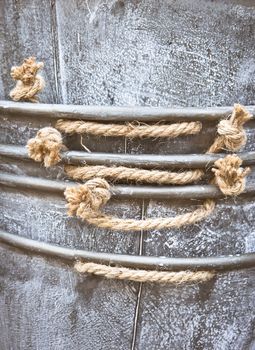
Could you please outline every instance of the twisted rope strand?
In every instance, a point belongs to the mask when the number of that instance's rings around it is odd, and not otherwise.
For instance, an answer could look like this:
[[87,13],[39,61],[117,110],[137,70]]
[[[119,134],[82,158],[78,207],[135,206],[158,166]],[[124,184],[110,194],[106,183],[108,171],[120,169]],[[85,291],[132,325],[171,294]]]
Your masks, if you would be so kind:
[[97,166],[90,166],[86,165],[81,167],[71,166],[65,166],[65,171],[69,177],[75,180],[88,180],[94,177],[98,177],[103,178],[110,180],[117,181],[134,181],[138,183],[156,183],[161,185],[166,184],[175,184],[182,185],[198,181],[203,177],[204,173],[202,170],[193,170],[181,172],[173,172],[154,170],[147,170],[136,168],[130,168],[121,166],[117,167]]
[[62,120],[58,120],[56,124],[56,128],[60,131],[68,134],[72,134],[76,133],[81,134],[90,134],[98,136],[113,136],[111,137],[123,136],[129,138],[147,138],[175,138],[182,135],[189,135],[198,134],[202,128],[202,124],[199,122],[185,122],[167,125],[137,125],[129,123],[130,124],[104,124],[95,122],[77,121]]
[[204,282],[209,280],[214,277],[215,273],[210,271],[182,271],[178,272],[137,270],[127,268],[119,267],[113,267],[105,265],[93,263],[87,263],[77,262],[73,267],[80,273],[88,273],[93,274],[99,276],[104,276],[105,278],[112,279],[126,280],[140,282],[170,283],[179,285],[181,284],[195,282]]

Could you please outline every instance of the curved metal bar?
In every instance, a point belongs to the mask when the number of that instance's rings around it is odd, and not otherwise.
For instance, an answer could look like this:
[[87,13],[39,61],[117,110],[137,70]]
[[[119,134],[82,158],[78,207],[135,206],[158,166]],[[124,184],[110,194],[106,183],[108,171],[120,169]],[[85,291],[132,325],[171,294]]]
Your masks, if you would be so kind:
[[[128,198],[138,198],[143,199],[147,198],[152,199],[204,199],[210,198],[215,199],[224,197],[223,193],[215,186],[211,185],[174,186],[157,187],[155,186],[135,186],[118,185],[114,186],[111,186],[111,193],[113,197]],[[35,177],[15,175],[7,173],[0,173],[0,185],[17,188],[17,187],[27,189],[29,190],[46,191],[57,193],[63,193],[67,187],[75,186],[77,183],[69,181],[68,182],[51,180]],[[242,195],[247,195],[251,196],[255,194],[255,186],[254,182],[247,183],[246,188]]]
[[[132,107],[102,106],[66,105],[56,104],[43,104],[23,103],[8,101],[0,101],[0,115],[5,116],[11,115],[20,116],[25,115],[26,117],[33,116],[57,119],[75,119],[105,122],[113,121],[120,122],[134,121],[149,122],[154,122],[163,121],[170,122],[193,121],[217,121],[231,114],[233,107],[220,107],[198,108],[193,107],[179,108],[145,107],[136,106]],[[255,112],[255,106],[246,106],[247,110],[252,114],[254,120]]]
[[[82,164],[94,165],[123,166],[150,168],[156,169],[157,168],[171,169],[175,168],[190,169],[204,168],[213,165],[216,160],[220,158],[224,158],[227,154],[200,154],[168,155],[163,155],[143,154],[139,155],[127,154],[101,153],[88,153],[80,151],[69,151],[61,153],[62,162],[64,163],[77,165]],[[0,144],[0,156],[4,156],[22,160],[30,159],[27,152],[26,148],[23,146],[8,145]],[[246,166],[255,164],[255,151],[240,153],[238,155],[243,161],[243,165]]]
[[105,253],[74,249],[58,246],[43,242],[37,241],[16,235],[0,230],[0,241],[12,246],[16,248],[28,250],[32,252],[73,261],[82,259],[88,261],[104,264],[113,264],[131,268],[165,270],[171,271],[186,270],[214,270],[218,271],[233,270],[255,267],[255,253],[249,253],[240,255],[236,255],[213,257],[206,257],[198,258],[194,257],[190,258],[173,258],[161,256],[142,256],[118,254]]

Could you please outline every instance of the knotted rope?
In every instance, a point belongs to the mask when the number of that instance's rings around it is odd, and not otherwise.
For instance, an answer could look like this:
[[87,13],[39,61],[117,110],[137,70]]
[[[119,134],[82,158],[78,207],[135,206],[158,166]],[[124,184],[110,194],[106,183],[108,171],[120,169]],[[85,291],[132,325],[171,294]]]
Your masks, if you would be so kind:
[[[66,166],[65,169],[68,175],[76,180],[86,180],[95,176],[117,181],[134,181],[138,183],[176,184],[182,185],[200,180],[204,174],[202,170],[193,170],[181,172],[171,172],[155,170],[147,170],[134,168],[120,167],[92,166],[87,165],[83,167]],[[210,148],[207,153],[213,153],[218,151],[224,145],[230,150],[233,148],[241,147],[246,141],[246,135],[242,125],[251,118],[251,115],[246,111],[244,107],[238,104],[235,104],[230,120],[221,120],[218,126],[218,132],[220,133],[213,144]],[[36,156],[36,150],[30,151],[34,158],[42,159],[42,151],[37,158]],[[70,126],[73,131],[76,129],[75,124],[81,122],[71,122]],[[48,166],[56,164],[56,162],[51,163],[47,162]],[[62,121],[58,121],[59,124],[66,123]],[[112,124],[105,124],[107,127]],[[47,138],[45,133],[45,142]],[[58,159],[60,160],[60,155],[58,155]],[[237,133],[237,137],[235,136],[235,132]],[[51,134],[50,132],[49,138],[51,138]],[[29,149],[33,149],[31,145]],[[118,127],[122,127],[119,124]]]
[[85,134],[83,133],[99,136],[110,136],[114,137],[123,136],[129,138],[175,138],[182,135],[191,135],[198,134],[202,128],[202,124],[199,122],[185,122],[173,124],[159,125],[160,124],[152,125],[137,125],[129,123],[130,124],[104,124],[95,122],[77,121],[61,120],[57,120],[56,127],[58,130],[67,134]]
[[33,57],[24,60],[23,65],[19,66],[12,67],[11,72],[11,77],[17,81],[15,88],[10,92],[10,97],[15,101],[25,100],[32,102],[38,102],[38,97],[35,95],[39,92],[44,88],[45,84],[44,79],[37,73],[44,65],[42,62],[36,63],[36,59]]
[[210,280],[214,277],[215,273],[210,271],[184,271],[176,272],[160,271],[142,270],[138,270],[120,267],[113,267],[105,265],[93,263],[87,263],[77,262],[74,267],[80,273],[88,273],[93,274],[99,276],[103,276],[109,279],[130,280],[128,281],[145,282],[168,283],[177,284],[177,285],[186,283],[197,282],[202,282]]
[[[116,181],[133,181],[143,183],[172,184],[177,184],[182,185],[197,181],[203,177],[204,173],[202,170],[187,171],[178,173],[172,172],[139,169],[135,168],[120,167],[90,166],[87,165],[82,167],[66,166],[65,170],[70,177],[76,180],[87,180],[93,178],[94,176]],[[242,106],[238,104],[235,104],[230,120],[220,120],[218,127],[218,135],[215,141],[208,151],[207,153],[215,153],[224,147],[230,150],[240,149],[239,148],[246,143],[246,135],[242,125],[251,118],[250,113]],[[68,126],[70,132],[80,132],[85,124],[82,122],[68,122]],[[64,121],[58,121],[57,125],[60,126],[61,131],[63,125],[67,125]],[[66,128],[62,129],[66,132]],[[87,126],[89,124],[85,122]]]
[[27,144],[28,153],[29,157],[33,159],[37,162],[44,162],[45,168],[56,164],[61,160],[60,156],[60,152],[65,147],[62,142],[62,137],[60,133],[55,129],[51,127],[46,127],[41,129],[37,132],[36,137],[29,140]]
[[[100,212],[101,206],[105,205],[111,196],[109,184],[101,177],[118,180],[132,180],[150,183],[155,182],[161,184],[170,183],[183,184],[202,178],[203,172],[199,170],[180,173],[139,169],[131,169],[124,167],[116,167],[94,166],[90,167],[86,166],[81,168],[71,167],[66,167],[67,174],[75,179],[91,179],[84,184],[73,188],[67,188],[64,194],[68,203],[69,215],[75,215],[88,222],[102,228],[126,231],[134,231],[181,227],[185,225],[193,224],[207,217],[213,210],[215,206],[214,201],[210,199],[206,200],[202,206],[192,212],[184,214],[171,218],[155,218],[143,220],[121,219]],[[216,161],[213,170],[215,177],[214,181],[225,195],[238,195],[245,189],[245,177],[249,172],[248,168],[244,169],[240,168],[242,161],[235,155]],[[46,167],[57,163],[60,159],[59,151],[64,148],[61,136],[58,131],[52,128],[45,128],[38,132],[36,137],[28,142],[28,150],[30,157],[37,161],[43,161]],[[245,132],[242,128],[243,123],[251,118],[249,114],[241,105],[235,105],[232,115],[229,122],[239,130],[239,145],[246,140]],[[234,138],[230,133],[218,136],[214,144],[221,145],[227,145],[233,147],[237,147],[238,142],[233,146]],[[217,150],[216,146],[214,146],[213,152]]]
[[226,195],[234,196],[238,195],[244,191],[246,179],[245,178],[250,172],[250,168],[247,167],[244,169],[240,167],[242,164],[242,160],[238,156],[234,155],[229,155],[222,159],[218,159],[214,164],[215,168],[212,169],[215,175],[215,182],[223,193]]
[[90,166],[86,165],[81,167],[71,166],[67,165],[69,166],[65,166],[65,171],[67,175],[75,180],[81,180],[85,181],[96,177],[104,178],[109,180],[118,181],[134,181],[138,183],[147,183],[151,184],[154,183],[162,185],[165,184],[175,184],[182,185],[190,183],[195,182],[201,179],[204,174],[203,170],[193,170],[181,172],[172,172],[156,170],[147,170],[136,168],[130,168],[121,166],[117,167],[97,166]]
[[126,219],[122,219],[101,213],[100,208],[107,203],[111,196],[109,184],[102,178],[95,178],[88,181],[85,184],[74,187],[67,188],[64,193],[65,197],[67,201],[68,213],[71,217],[75,215],[91,224],[95,225],[101,228],[105,228],[114,230],[131,231],[151,230],[156,229],[158,230],[166,228],[179,228],[183,226],[193,224],[196,222],[200,221],[209,215],[213,211],[215,204],[211,199],[206,200],[202,206],[192,212],[184,214],[178,215],[176,217],[168,218],[153,218],[144,220]]
[[213,143],[207,152],[208,153],[216,153],[222,150],[226,149],[233,152],[238,151],[241,147],[245,145],[247,139],[245,131],[243,128],[244,123],[251,119],[251,115],[244,107],[239,104],[235,104],[232,114],[230,119],[220,121],[217,127],[217,131],[218,135]]
[[[170,218],[149,218],[145,220],[123,219],[117,218],[100,212],[100,208],[107,203],[111,196],[110,190],[110,186],[103,178],[94,178],[84,184],[75,187],[67,188],[64,193],[66,199],[68,203],[68,213],[71,217],[75,215],[91,224],[104,228],[115,230],[130,231],[151,230],[156,229],[158,230],[166,228],[179,228],[183,226],[193,224],[200,221],[210,215],[215,206],[215,202],[208,198],[201,207],[189,213],[183,214]],[[245,176],[250,172],[249,168],[244,169],[240,168],[242,160],[235,155],[227,155],[224,159],[220,159],[215,162],[213,170],[215,177],[214,181],[225,195],[237,195],[243,192],[245,188]]]

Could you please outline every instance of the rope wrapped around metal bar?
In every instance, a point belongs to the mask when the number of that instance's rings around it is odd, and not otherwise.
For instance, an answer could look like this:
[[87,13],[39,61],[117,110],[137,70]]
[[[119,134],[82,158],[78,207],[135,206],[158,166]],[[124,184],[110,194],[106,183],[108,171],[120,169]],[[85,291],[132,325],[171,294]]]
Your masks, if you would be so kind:
[[[104,178],[141,181],[161,183],[187,183],[203,176],[203,171],[196,171],[185,172],[185,178],[176,173],[169,173],[164,171],[146,170],[122,168],[116,169],[99,166],[92,168],[88,167],[81,169],[66,167],[67,173],[75,179],[91,179],[83,185],[66,189],[64,194],[68,203],[69,215],[78,217],[98,227],[125,231],[136,231],[180,227],[198,222],[212,213],[216,203],[211,199],[207,199],[202,206],[192,212],[179,215],[172,218],[148,218],[144,220],[121,219],[102,213],[100,207],[106,204],[111,196],[110,187]],[[135,125],[100,124],[92,122],[75,121],[77,122],[59,120],[56,125],[59,130],[68,133],[84,133],[108,136],[143,137],[174,137],[189,133],[196,133],[195,128],[198,124],[187,123],[175,124],[168,126],[157,125],[155,126]],[[110,278],[144,282],[180,283],[205,281],[213,277],[215,273],[188,271],[176,272],[134,270],[121,267],[115,267],[87,262],[77,262],[74,268],[79,272],[85,272]],[[220,122],[218,126],[218,135],[207,153],[215,153],[225,148],[231,151],[239,150],[246,142],[246,136],[242,124],[251,119],[251,115],[241,105],[235,105],[230,119]],[[217,160],[213,169],[215,176],[214,182],[225,195],[237,195],[243,192],[245,188],[245,178],[250,170],[241,168],[242,160],[233,154],[221,159]],[[51,130],[39,132],[36,137],[28,142],[28,151],[30,156],[37,161],[43,161],[46,167],[55,164],[60,160],[59,153],[63,145],[61,136],[57,130],[51,128]],[[154,176],[154,180],[148,180],[150,175]],[[52,136],[47,138],[47,132]],[[102,176],[94,178],[95,174]],[[90,169],[90,173],[86,170]]]
[[[183,214],[172,218],[162,218],[141,220],[121,219],[104,214],[99,211],[100,207],[105,204],[110,198],[111,194],[109,184],[102,177],[129,179],[136,180],[150,181],[162,183],[169,182],[183,184],[202,177],[203,173],[202,171],[178,174],[159,171],[134,169],[120,168],[118,170],[111,168],[96,168],[102,176],[95,179],[95,167],[91,172],[89,176],[86,171],[92,167],[86,167],[81,169],[67,168],[67,172],[75,179],[93,178],[85,184],[74,188],[67,188],[65,192],[65,196],[68,202],[69,215],[75,215],[90,223],[99,227],[127,231],[135,231],[179,227],[197,222],[208,216],[213,211],[215,204],[213,200],[208,199],[204,202],[203,206],[190,213]],[[248,168],[244,170],[240,167],[242,163],[241,159],[234,155],[230,155],[220,161],[215,162],[216,168],[212,169],[215,174],[215,182],[223,193],[227,195],[238,195],[245,189],[245,176],[250,172]],[[235,104],[231,117],[224,125],[221,129],[221,135],[217,136],[213,145],[208,151],[208,153],[217,151],[224,146],[236,149],[240,148],[244,144],[246,140],[245,132],[242,125],[252,117],[241,105]],[[44,161],[45,166],[47,167],[58,162],[60,149],[63,147],[61,135],[58,131],[52,128],[44,128],[38,132],[34,139],[29,140],[27,147],[29,155],[37,161]],[[163,180],[159,179],[161,174]],[[235,137],[238,132],[238,138]],[[151,174],[151,180],[148,180]]]

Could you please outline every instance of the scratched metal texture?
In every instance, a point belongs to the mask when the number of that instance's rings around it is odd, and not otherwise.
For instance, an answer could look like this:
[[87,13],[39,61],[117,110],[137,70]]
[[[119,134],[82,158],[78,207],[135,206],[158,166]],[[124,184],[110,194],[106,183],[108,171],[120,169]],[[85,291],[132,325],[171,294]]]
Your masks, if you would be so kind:
[[[45,64],[44,75],[47,85],[41,96],[41,103],[52,103],[133,106],[212,106],[229,105],[238,102],[249,105],[255,104],[255,5],[253,0],[178,0],[117,1],[83,0],[1,0],[0,5],[1,30],[0,43],[0,99],[9,99],[8,94],[13,85],[9,74],[11,66],[20,64],[24,56],[34,55]],[[79,350],[135,349],[140,350],[182,349],[193,350],[255,350],[255,269],[220,274],[212,282],[178,287],[105,280],[99,277],[81,276],[74,272],[72,265],[59,260],[36,256],[1,245],[0,252],[0,350]],[[220,200],[213,215],[201,223],[184,229],[133,233],[111,232],[91,227],[66,215],[65,203],[62,197],[48,193],[1,188],[0,198],[1,212],[0,223],[2,228],[18,235],[65,246],[118,253],[175,256],[209,256],[250,252],[255,250],[255,200],[251,197]],[[120,138],[68,137],[64,140],[70,149],[82,149],[81,142],[94,152],[175,154],[205,152],[215,135],[215,123],[205,123],[201,135],[184,137],[173,140],[125,140]],[[116,200],[110,201],[105,210],[115,215],[134,218],[167,216],[192,209],[199,202],[192,200],[162,201]],[[1,116],[0,143],[24,145],[41,127],[52,124],[52,120],[18,115],[6,118]],[[48,170],[30,161],[14,161],[3,156],[0,171],[63,180],[64,175],[60,165]],[[247,126],[248,141],[245,150],[255,150],[255,122]]]

